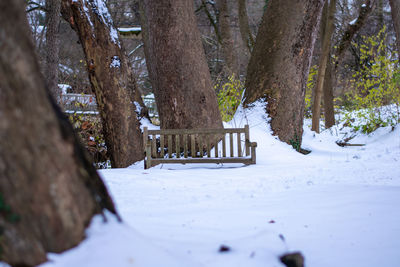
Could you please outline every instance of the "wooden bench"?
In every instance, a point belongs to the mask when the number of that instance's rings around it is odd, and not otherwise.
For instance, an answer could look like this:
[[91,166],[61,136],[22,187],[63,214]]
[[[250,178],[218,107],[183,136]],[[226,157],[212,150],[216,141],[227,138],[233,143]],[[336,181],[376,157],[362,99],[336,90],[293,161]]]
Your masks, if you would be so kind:
[[256,164],[256,152],[257,142],[250,142],[249,130],[249,126],[246,124],[244,128],[210,129],[178,129],[150,130],[144,126],[144,147],[145,155],[144,168],[147,169],[159,164],[170,163],[180,163],[184,164],[189,163],[231,163]]

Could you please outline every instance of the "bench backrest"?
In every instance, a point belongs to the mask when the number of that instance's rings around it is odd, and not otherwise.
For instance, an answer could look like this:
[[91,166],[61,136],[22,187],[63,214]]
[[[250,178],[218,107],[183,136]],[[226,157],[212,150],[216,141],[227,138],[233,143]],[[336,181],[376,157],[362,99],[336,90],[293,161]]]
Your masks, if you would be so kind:
[[[253,153],[251,147],[256,147],[256,143],[251,143],[249,139],[249,126],[247,125],[243,128],[209,129],[179,129],[149,130],[144,126],[144,141],[146,157],[147,161],[157,159],[163,160],[156,160],[157,164],[170,162],[179,163],[201,162],[228,162],[224,159],[230,159],[229,162],[234,162],[255,163],[255,149]],[[251,159],[247,158],[251,156]]]

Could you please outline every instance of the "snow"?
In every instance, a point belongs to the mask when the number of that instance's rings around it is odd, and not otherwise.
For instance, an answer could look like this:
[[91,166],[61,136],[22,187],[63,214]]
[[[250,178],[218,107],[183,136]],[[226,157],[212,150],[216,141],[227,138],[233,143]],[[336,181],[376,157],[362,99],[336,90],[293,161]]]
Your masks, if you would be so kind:
[[125,28],[121,27],[117,29],[119,30],[117,31],[124,32],[140,32],[142,30],[141,27],[133,27]]
[[120,68],[121,64],[120,58],[118,56],[114,56],[112,59],[112,61],[110,65],[110,68]]
[[142,108],[140,104],[138,102],[134,101],[135,108],[135,112],[138,114],[140,114],[142,110]]
[[[120,47],[120,43],[117,29],[113,26],[113,22],[109,11],[106,5],[106,4],[105,0],[93,0],[89,1],[87,0],[83,0],[83,6],[84,12],[92,28],[94,29],[94,26],[91,19],[91,12],[97,15],[101,22],[105,24],[109,29],[110,33],[110,37],[112,41]],[[73,0],[74,3],[77,0]],[[94,31],[93,33],[92,32],[94,38]],[[89,8],[90,6],[90,10],[89,12]]]
[[[88,3],[84,0],[82,6],[86,17],[88,22],[90,23],[92,29],[94,29],[94,26],[90,17],[90,13],[88,7],[87,8]],[[73,2],[78,2],[75,0],[73,0]],[[92,33],[93,35],[94,38],[94,33]]]
[[110,33],[111,38],[114,43],[120,45],[118,37],[118,33],[116,29],[113,25],[112,19],[108,9],[104,0],[94,0],[92,4],[92,2],[88,2],[92,7],[93,12],[98,15],[100,19],[103,23],[109,27]]
[[356,18],[349,23],[351,25],[355,25],[356,21],[357,23],[358,18]]
[[140,120],[140,126],[142,133],[144,129],[144,127],[147,127],[149,131],[150,130],[159,130],[160,128],[160,127],[153,124],[152,124],[150,120],[144,117]]
[[66,94],[68,93],[68,89],[69,89],[73,88],[69,85],[67,84],[58,84],[58,86],[61,90],[62,94]]
[[[400,128],[382,128],[370,135],[358,135],[352,142],[366,144],[361,147],[339,147],[334,143],[349,133],[339,127],[316,134],[310,130],[308,120],[304,125],[303,147],[313,151],[306,156],[298,153],[272,135],[262,104],[257,104],[254,108],[238,111],[234,120],[224,127],[237,127],[250,123],[250,140],[258,143],[256,165],[227,164],[221,165],[210,164],[160,165],[147,170],[143,170],[143,161],[126,168],[101,170],[100,174],[108,187],[123,220],[120,224],[109,214],[107,224],[99,217],[94,218],[87,232],[87,239],[77,247],[61,254],[49,254],[50,261],[40,267],[93,266],[97,267],[154,266],[205,266],[210,267],[233,266],[283,266],[277,257],[287,252],[300,251],[304,256],[307,267],[399,266],[400,252]],[[218,251],[221,245],[231,247],[230,251],[222,253]]]

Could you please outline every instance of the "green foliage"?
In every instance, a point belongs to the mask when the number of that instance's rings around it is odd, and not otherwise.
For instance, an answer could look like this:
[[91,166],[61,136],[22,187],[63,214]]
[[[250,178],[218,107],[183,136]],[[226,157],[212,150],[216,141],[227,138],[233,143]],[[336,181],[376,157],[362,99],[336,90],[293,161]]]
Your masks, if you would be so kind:
[[[6,203],[2,194],[0,192],[0,216],[4,218],[4,220],[10,223],[14,224],[19,222],[21,218],[20,217],[20,216],[12,211],[10,206]],[[3,235],[5,230],[4,226],[0,225],[0,239],[1,239]],[[3,251],[3,249],[0,245],[0,261]]]
[[7,221],[11,223],[16,223],[20,220],[20,216],[11,211],[11,207],[7,204],[6,203],[2,194],[0,194],[0,215]]
[[290,144],[296,151],[300,152],[301,150],[301,143],[299,138],[297,134],[298,133],[296,133],[293,138],[294,139],[291,139],[289,140]]
[[344,96],[347,110],[354,111],[353,114],[359,122],[355,125],[349,115],[345,116],[346,124],[352,127],[356,130],[360,130],[365,133],[370,133],[379,127],[392,126],[400,122],[399,110],[400,102],[400,92],[399,88],[400,82],[400,71],[398,67],[397,53],[389,54],[385,40],[387,40],[386,27],[384,27],[377,35],[368,37],[363,36],[361,45],[353,44],[359,49],[361,68],[354,73],[351,82],[353,89]]
[[311,118],[312,116],[312,92],[316,82],[316,78],[318,73],[318,66],[316,65],[312,65],[314,66],[311,66],[308,77],[306,86],[305,101],[305,111],[304,113],[306,118]]
[[265,0],[264,2],[265,2],[263,9],[264,11],[264,13],[267,8],[269,0]]
[[222,84],[219,82],[213,87],[217,92],[217,96],[219,109],[221,114],[222,120],[226,122],[232,119],[237,109],[241,103],[242,95],[244,89],[244,85],[240,80],[236,78],[234,74],[229,77],[227,82]]

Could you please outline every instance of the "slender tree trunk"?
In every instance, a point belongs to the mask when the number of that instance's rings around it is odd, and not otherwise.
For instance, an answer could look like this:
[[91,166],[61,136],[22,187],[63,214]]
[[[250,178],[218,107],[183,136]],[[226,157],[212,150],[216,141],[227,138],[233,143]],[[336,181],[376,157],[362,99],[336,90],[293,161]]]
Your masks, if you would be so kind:
[[351,24],[348,25],[346,30],[339,43],[335,52],[336,61],[335,64],[335,69],[336,69],[342,60],[344,55],[344,53],[348,48],[349,47],[354,36],[361,28],[364,24],[367,18],[373,9],[375,5],[375,0],[366,0],[365,4],[364,4],[360,7],[360,11],[355,23]]
[[[141,27],[142,31],[142,35],[143,47],[146,63],[146,66],[148,71],[148,75],[149,79],[151,82],[155,80],[152,76],[153,73],[150,71],[150,67],[154,64],[151,60],[152,60],[150,50],[149,30],[148,21],[146,14],[144,9],[143,0],[139,0],[140,20]],[[153,83],[152,86],[154,86]],[[154,87],[153,90],[154,92]]]
[[329,54],[329,59],[327,62],[326,70],[323,89],[324,114],[325,116],[325,128],[329,128],[335,125],[334,100],[333,90],[332,67],[333,69],[331,58],[331,54]]
[[322,99],[325,76],[329,58],[331,45],[331,40],[334,28],[334,17],[336,10],[336,0],[330,0],[329,4],[329,8],[325,25],[324,35],[322,38],[322,49],[319,61],[319,69],[316,84],[312,112],[312,130],[319,133],[320,129],[319,124],[321,112],[321,99]]
[[143,0],[142,2],[147,33],[147,40],[144,44],[146,48],[146,60],[159,113],[162,128],[222,128],[222,121],[218,108],[216,96],[212,86],[210,75],[196,22],[194,12],[193,1],[181,0],[171,0],[159,1]]
[[378,30],[381,30],[384,26],[384,12],[383,7],[384,5],[383,0],[377,0],[377,4],[376,11],[378,19]]
[[250,54],[252,50],[255,42],[252,34],[250,30],[247,12],[246,4],[246,0],[238,0],[239,23],[239,26],[241,35],[243,42],[247,47],[247,49],[248,47]]
[[299,147],[302,139],[305,89],[318,27],[324,1],[309,0],[303,1],[269,1],[262,21],[248,67],[246,83],[245,107],[263,97],[267,103],[267,112],[271,118],[271,127],[273,131],[281,140]]
[[230,75],[234,74],[238,77],[239,68],[238,64],[238,60],[235,51],[234,41],[232,35],[230,13],[227,0],[217,0],[217,8],[219,12],[218,21],[219,30],[221,38],[221,46],[223,55],[225,62],[225,68],[227,69],[226,73],[230,76]]
[[400,1],[398,0],[389,0],[391,8],[391,14],[396,36],[396,39],[397,49],[399,57],[400,59]]
[[[327,63],[324,81],[323,86],[323,103],[325,119],[325,128],[329,128],[335,125],[334,103],[333,86],[333,81],[332,74],[333,76],[332,69],[333,65],[331,52],[330,52]],[[326,21],[328,16],[329,6],[328,2],[325,3],[321,23],[320,22],[321,28],[321,39],[325,34],[325,29]],[[347,3],[343,3],[344,6]],[[314,95],[314,90],[313,93]]]
[[108,151],[110,155],[112,167],[126,167],[138,160],[143,159],[143,142],[138,115],[135,111],[135,106],[140,107],[144,106],[134,78],[128,65],[127,58],[121,47],[117,32],[112,23],[110,15],[106,6],[104,0],[99,0],[95,2],[86,0],[62,0],[62,12],[63,16],[70,24],[73,29],[77,32],[84,51],[89,75],[89,79],[96,97],[100,114],[102,118],[105,139]]
[[55,100],[60,103],[61,95],[61,91],[58,86],[59,52],[59,32],[60,16],[61,0],[46,0],[46,23],[47,27],[46,30],[46,63],[45,72],[46,84],[50,92]]
[[77,245],[84,237],[84,232],[92,217],[106,209],[115,213],[114,206],[105,186],[79,144],[71,126],[48,93],[36,59],[24,8],[24,0],[0,1],[0,33],[1,39],[0,62],[0,226],[0,261],[4,261],[13,266],[34,266],[46,261],[46,253],[51,252],[58,253]]
[[[222,42],[222,40],[218,25],[217,24],[217,18],[214,17],[209,10],[207,6],[207,4],[205,0],[201,0],[201,4],[197,11],[196,12],[199,10],[204,10],[205,13],[210,23],[213,28],[216,35],[217,40],[220,45]],[[215,13],[217,13],[215,7],[214,9]],[[215,2],[211,5],[215,6]],[[208,0],[207,2],[209,3]]]

